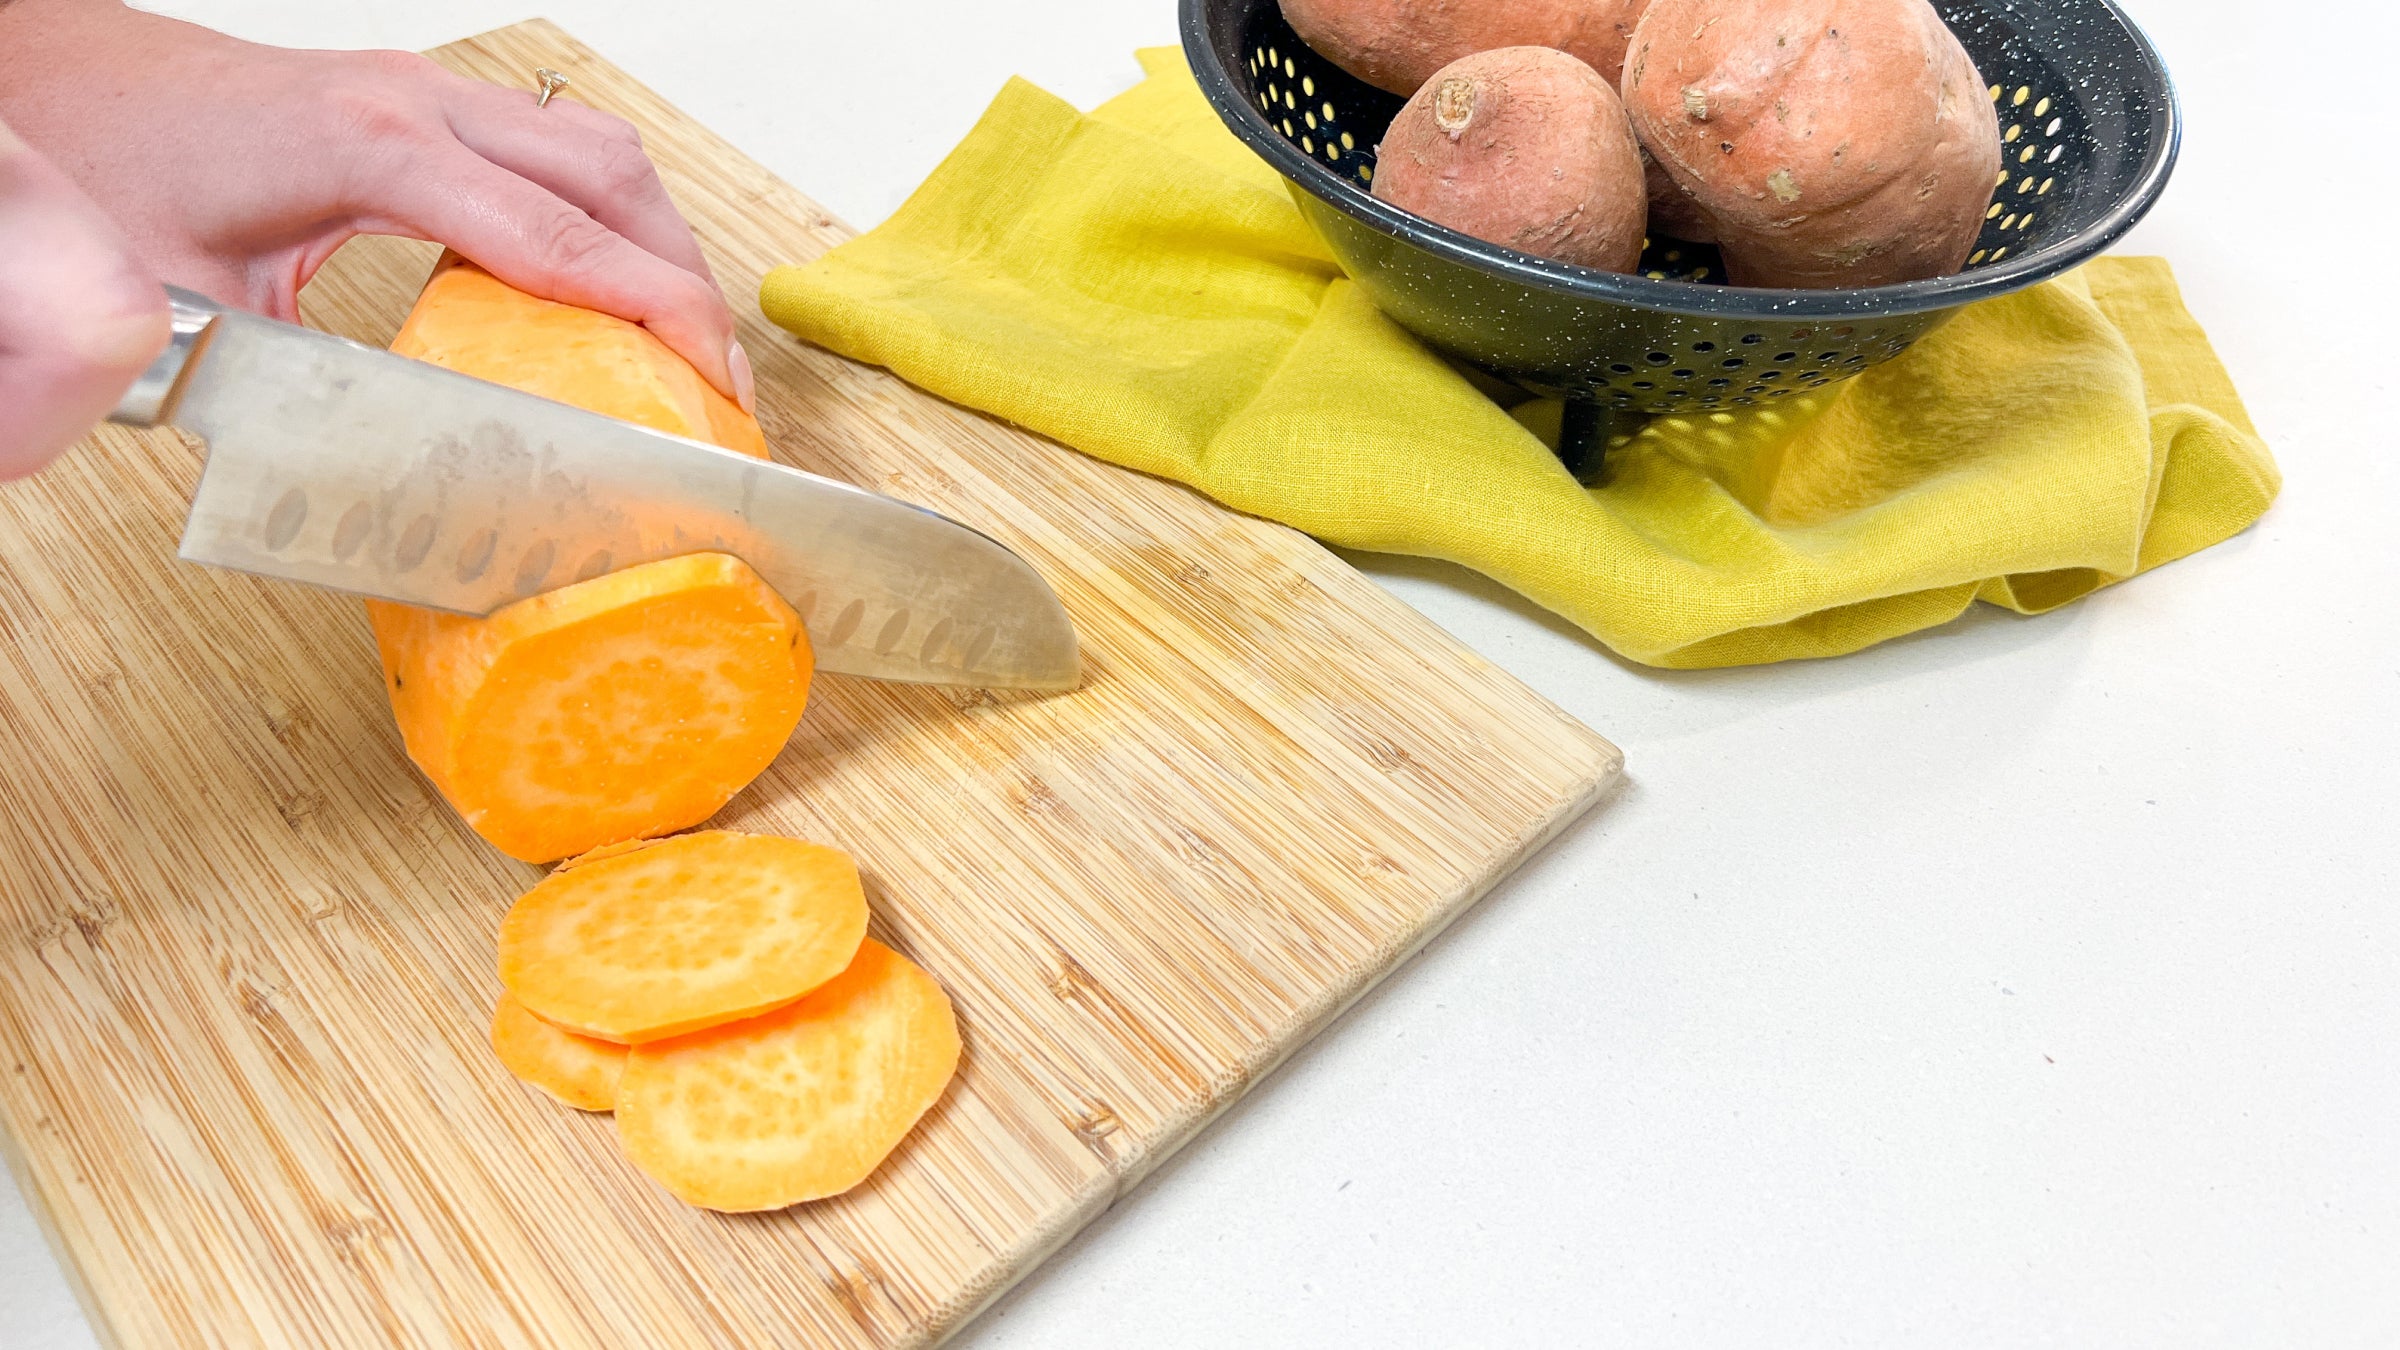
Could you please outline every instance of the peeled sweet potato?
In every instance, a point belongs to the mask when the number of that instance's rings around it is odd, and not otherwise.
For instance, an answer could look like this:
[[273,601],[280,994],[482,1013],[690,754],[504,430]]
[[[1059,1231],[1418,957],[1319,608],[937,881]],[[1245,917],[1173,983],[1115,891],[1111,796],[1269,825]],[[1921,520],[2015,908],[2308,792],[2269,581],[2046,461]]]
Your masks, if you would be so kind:
[[1439,224],[1532,254],[1604,270],[1631,271],[1638,265],[1647,215],[1643,160],[1616,93],[1589,65],[1561,51],[1534,45],[1474,53],[1440,68],[1393,120],[1378,153],[1373,195]]
[[1926,0],[1655,0],[1637,28],[1624,77],[1624,101],[1641,142],[1705,221],[1736,285],[1803,288],[1872,286],[1945,275],[1964,267],[2001,166],[1998,124],[1973,61]]
[[390,348],[394,352],[619,419],[763,458],[768,449],[759,425],[646,328],[612,316],[540,298],[514,288],[454,254],[443,255]]
[[[712,815],[762,771],[786,743],[805,707],[814,658],[797,614],[743,563],[726,555],[700,554],[606,572],[607,558],[556,560],[566,584],[478,619],[370,601],[388,694],[412,760],[481,836],[519,860],[544,863],[613,842],[682,830]],[[613,317],[529,296],[469,265],[445,258],[392,345],[396,352],[632,422],[762,457],[766,446],[757,424],[647,330]]]
[[554,1027],[618,1044],[644,1044],[747,1018],[788,1005],[849,967],[866,932],[867,908],[857,869],[849,856],[831,848],[773,836],[711,831],[607,848],[561,867],[518,899],[499,926],[498,962],[501,981],[516,1002]]
[[509,995],[503,993],[496,1006],[489,1039],[496,1056],[515,1077],[565,1105],[588,1112],[613,1111],[619,1083],[628,1052],[625,1046],[574,1034],[533,1015]]
[[619,1139],[628,1158],[687,1203],[724,1211],[763,1211],[843,1193],[870,1175],[941,1095],[957,1067],[961,1046],[954,1011],[940,986],[914,964],[870,938],[840,975],[799,1001],[761,1017],[635,1048],[628,1058],[616,1105]]
[[1281,0],[1284,19],[1311,48],[1361,81],[1403,96],[1415,93],[1434,72],[1464,56],[1509,46],[1548,46],[1577,56],[1613,86],[1617,82],[1635,26],[1651,0]]

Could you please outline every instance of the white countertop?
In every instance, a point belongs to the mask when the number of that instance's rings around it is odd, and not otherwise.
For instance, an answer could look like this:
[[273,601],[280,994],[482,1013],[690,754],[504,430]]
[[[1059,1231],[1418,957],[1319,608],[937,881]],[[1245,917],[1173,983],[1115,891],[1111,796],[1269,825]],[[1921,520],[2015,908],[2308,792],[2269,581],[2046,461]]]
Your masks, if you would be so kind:
[[[1626,748],[1632,782],[959,1338],[978,1349],[1085,1346],[2388,1345],[2400,1340],[2400,464],[2393,400],[2400,290],[2374,263],[2400,207],[2374,60],[2400,48],[2400,22],[2384,3],[2127,0],[2169,57],[2190,119],[2177,180],[2126,250],[2167,254],[2289,477],[2283,501],[2243,538],[2040,619],[1981,611],[1946,629],[1840,660],[1688,675],[1634,669],[1490,585],[1449,567],[1359,557],[1376,579]],[[855,5],[556,0],[548,14],[857,225],[881,220],[1015,73],[1087,106],[1134,82],[1133,47],[1174,41],[1171,0],[887,0]],[[527,16],[467,0],[369,6],[306,0],[174,0],[166,9],[253,38],[296,45],[426,47]],[[94,1342],[29,1213],[0,1178],[0,1341],[19,1350],[80,1350]]]

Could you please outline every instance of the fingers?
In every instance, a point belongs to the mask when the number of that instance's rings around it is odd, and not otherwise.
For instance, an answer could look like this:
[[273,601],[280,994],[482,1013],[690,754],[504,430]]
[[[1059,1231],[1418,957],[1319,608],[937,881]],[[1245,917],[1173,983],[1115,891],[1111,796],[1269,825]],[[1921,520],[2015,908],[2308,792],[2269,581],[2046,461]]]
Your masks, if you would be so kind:
[[360,223],[367,232],[404,233],[443,242],[517,288],[553,299],[614,314],[647,327],[694,366],[711,384],[750,411],[755,401],[747,364],[734,343],[734,319],[713,282],[644,248],[556,194],[455,144],[433,147],[386,179],[389,199],[373,209],[387,219]]
[[117,228],[59,172],[0,124],[0,479],[20,478],[45,466],[109,413],[136,377],[165,346],[170,326],[164,291],[138,264]]
[[540,108],[530,93],[445,75],[445,106],[452,130],[468,148],[557,195],[639,247],[712,281],[713,277],[691,229],[670,198],[635,129],[622,119],[562,98]]

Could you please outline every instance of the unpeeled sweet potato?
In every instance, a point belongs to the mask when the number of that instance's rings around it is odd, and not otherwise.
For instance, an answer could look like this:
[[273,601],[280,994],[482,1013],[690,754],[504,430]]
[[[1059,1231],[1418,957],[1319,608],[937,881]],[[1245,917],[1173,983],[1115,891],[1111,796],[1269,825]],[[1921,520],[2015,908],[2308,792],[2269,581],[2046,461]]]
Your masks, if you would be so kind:
[[561,867],[518,899],[499,926],[498,963],[502,983],[516,1002],[554,1027],[618,1044],[644,1044],[755,1016],[800,998],[848,968],[866,932],[867,906],[855,863],[838,849],[772,836],[710,831],[606,848]]
[[1971,58],[1926,0],[1655,0],[1637,28],[1624,77],[1624,102],[1642,144],[1684,194],[1722,250],[1729,278],[1737,285],[1804,288],[1873,286],[1944,275],[1961,269],[1978,233],[2001,164],[1997,122]]
[[1632,271],[1639,263],[1647,212],[1642,157],[1615,92],[1588,64],[1553,48],[1521,46],[1476,53],[1444,66],[1417,91],[1393,121],[1378,152],[1374,196],[1468,235],[1537,255],[1604,270]]
[[1650,0],[1281,0],[1285,20],[1310,47],[1361,81],[1403,96],[1415,93],[1434,72],[1464,56],[1510,46],[1544,46],[1568,52],[1588,64],[1613,86],[1619,77],[1633,32]]

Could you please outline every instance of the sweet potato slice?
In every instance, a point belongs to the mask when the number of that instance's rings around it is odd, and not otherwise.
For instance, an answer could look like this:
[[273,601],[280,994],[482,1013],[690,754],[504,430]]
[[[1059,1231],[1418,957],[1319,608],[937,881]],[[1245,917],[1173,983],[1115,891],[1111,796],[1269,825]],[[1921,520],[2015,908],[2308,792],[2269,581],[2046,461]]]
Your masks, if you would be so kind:
[[489,1040],[497,1058],[514,1076],[565,1105],[586,1111],[605,1112],[614,1110],[620,1079],[628,1052],[626,1047],[571,1033],[537,1017],[504,992],[496,1005]]
[[411,758],[477,832],[510,856],[536,863],[689,827],[713,814],[774,761],[804,712],[813,668],[805,631],[796,613],[742,562],[724,554],[698,554],[641,565],[510,605],[479,619],[370,601],[390,699]]
[[498,959],[502,984],[529,1011],[562,1028],[606,1041],[638,1045],[765,1013],[797,999],[844,971],[864,938],[868,907],[851,858],[836,849],[773,836],[710,830],[619,850],[560,869],[520,897],[500,925]]
[[797,1002],[765,1016],[633,1049],[620,1088],[617,1123],[622,1147],[632,1161],[687,1203],[722,1211],[768,1210],[843,1193],[870,1175],[941,1095],[956,1068],[960,1047],[955,1014],[939,985],[912,963],[870,938],[841,976]]
[[[595,576],[608,559],[557,558],[558,579],[584,578],[477,620],[377,602],[368,606],[393,706],[411,757],[474,829],[504,851],[525,861],[546,862],[611,842],[671,833],[712,815],[773,760],[801,717],[814,659],[797,614],[744,564],[723,555],[693,555]],[[766,445],[757,425],[647,330],[613,317],[532,297],[448,257],[436,270],[392,347],[397,352],[625,420],[763,457]]]

